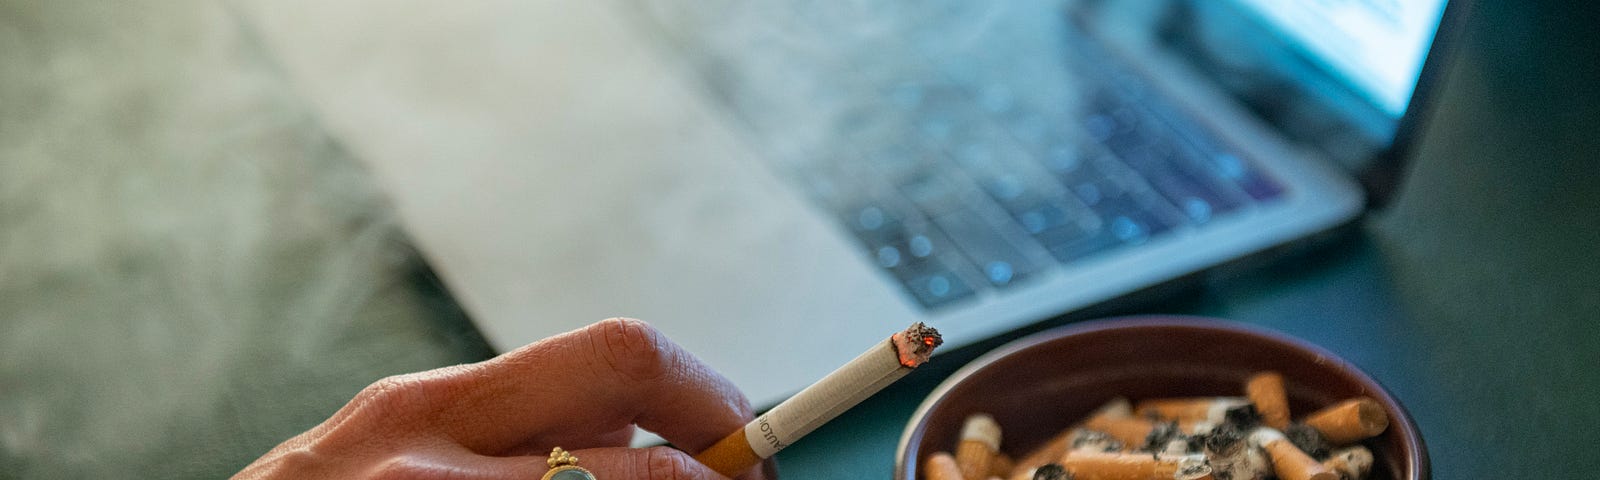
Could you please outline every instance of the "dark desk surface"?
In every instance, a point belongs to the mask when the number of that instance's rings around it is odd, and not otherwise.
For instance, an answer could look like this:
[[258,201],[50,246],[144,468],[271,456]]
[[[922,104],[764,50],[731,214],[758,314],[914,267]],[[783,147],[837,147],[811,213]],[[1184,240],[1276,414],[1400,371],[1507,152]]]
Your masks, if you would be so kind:
[[[1593,371],[1580,372],[1593,361],[1594,335],[1580,331],[1588,326],[1584,319],[1518,315],[1492,308],[1473,313],[1446,306],[1447,311],[1414,313],[1393,283],[1399,275],[1386,261],[1384,247],[1369,234],[1362,233],[1292,262],[1214,283],[1207,290],[1134,310],[1215,316],[1276,329],[1324,346],[1356,364],[1380,381],[1410,409],[1428,444],[1437,478],[1474,478],[1474,472],[1515,470],[1544,473],[1529,478],[1576,478],[1580,463],[1595,467],[1595,458],[1578,449],[1593,443],[1579,437],[1597,425],[1592,395],[1600,380]],[[784,479],[888,477],[900,434],[917,405],[945,377],[995,342],[941,356],[936,363],[899,383],[778,455]],[[1579,352],[1586,352],[1591,361],[1579,362]]]
[[[1595,10],[1588,2],[1544,0],[1521,2],[1481,2],[1439,106],[1395,204],[1360,221],[1346,235],[1309,252],[1209,279],[1201,287],[1151,303],[1073,314],[1077,318],[1126,313],[1180,313],[1220,317],[1280,330],[1328,348],[1377,377],[1409,408],[1427,440],[1436,478],[1592,478],[1600,468],[1594,435],[1600,423],[1600,187]],[[173,237],[139,235],[140,245],[106,242],[133,259],[78,265],[79,251],[45,248],[76,235],[43,221],[38,232],[0,231],[0,241],[17,259],[33,255],[71,264],[30,277],[0,275],[0,359],[0,478],[218,478],[236,471],[274,445],[317,424],[377,377],[484,359],[491,353],[435,282],[399,282],[409,256],[383,248],[326,272],[327,246],[389,242],[383,222],[341,210],[352,195],[338,183],[309,182],[299,172],[250,208],[199,208]],[[174,82],[150,72],[210,72],[223,81],[275,76],[242,67],[263,62],[246,48],[212,70],[187,68],[164,48],[195,43],[156,21],[228,16],[179,14],[189,3],[148,11],[136,23],[64,2],[10,2],[0,8],[0,46],[34,46],[0,64],[1,93],[16,101],[0,102],[0,139],[19,143],[0,163],[105,168],[144,157],[184,159],[148,162],[254,180],[264,171],[257,159],[282,158],[284,172],[355,164],[333,141],[311,134],[319,127],[277,126],[238,138],[254,148],[233,163],[205,163],[155,139],[203,137],[188,122],[156,122],[143,113],[207,81]],[[888,477],[897,440],[911,413],[938,381],[1003,338],[951,352],[779,454],[784,479]],[[297,235],[239,263],[241,271],[202,275],[167,264],[193,253],[195,265],[211,265],[211,251],[259,237],[212,242],[186,238],[197,231],[238,232],[237,210],[257,210],[256,204],[288,209],[246,230],[293,230]],[[237,298],[244,305],[215,311],[152,294],[162,286],[187,287],[223,277],[222,286],[200,290]],[[287,118],[310,117],[278,90],[264,87],[263,94],[216,108]],[[0,219],[28,224],[29,203],[0,204]],[[215,122],[230,135],[256,130],[256,116],[240,116],[249,122]],[[38,168],[63,185],[94,175]],[[133,88],[103,89],[98,79],[131,77]],[[202,193],[175,199],[208,199],[222,188],[186,186]],[[104,119],[113,133],[93,132],[85,118]],[[172,178],[178,191],[194,178],[129,175],[129,179]],[[324,297],[345,294],[359,298],[327,308]],[[74,96],[58,102],[61,92],[127,92]],[[225,88],[199,105],[241,92]],[[145,203],[133,202],[126,215],[143,215]],[[91,88],[63,88],[74,75]],[[38,191],[95,192],[48,185]],[[62,147],[28,153],[51,140]],[[129,55],[123,42],[148,46]],[[363,230],[331,231],[347,222]],[[170,187],[152,180],[136,188]],[[381,275],[381,286],[358,287]]]
[[[1221,317],[1279,330],[1324,346],[1369,372],[1405,404],[1420,427],[1430,450],[1435,478],[1591,478],[1600,468],[1594,434],[1600,431],[1600,254],[1600,150],[1592,40],[1590,11],[1542,3],[1482,2],[1466,36],[1467,47],[1450,74],[1436,119],[1426,132],[1397,203],[1364,219],[1351,234],[1321,249],[1213,281],[1197,292],[1133,309],[1130,313],[1180,313]],[[784,479],[881,478],[890,475],[898,438],[915,407],[944,377],[985,349],[981,347],[952,352],[778,455]]]

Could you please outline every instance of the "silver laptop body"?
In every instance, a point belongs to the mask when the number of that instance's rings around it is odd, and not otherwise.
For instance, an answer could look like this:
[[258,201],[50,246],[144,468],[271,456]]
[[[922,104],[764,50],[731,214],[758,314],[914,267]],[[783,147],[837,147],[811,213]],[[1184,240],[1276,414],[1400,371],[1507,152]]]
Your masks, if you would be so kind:
[[895,2],[483,1],[479,2],[262,0],[239,8],[337,137],[368,165],[392,198],[407,230],[495,349],[503,351],[610,316],[645,318],[734,381],[758,407],[774,404],[910,322],[924,321],[941,329],[951,349],[1338,226],[1359,214],[1363,198],[1346,172],[1277,133],[1168,51],[1151,47],[1136,24],[1074,22],[1059,2]]

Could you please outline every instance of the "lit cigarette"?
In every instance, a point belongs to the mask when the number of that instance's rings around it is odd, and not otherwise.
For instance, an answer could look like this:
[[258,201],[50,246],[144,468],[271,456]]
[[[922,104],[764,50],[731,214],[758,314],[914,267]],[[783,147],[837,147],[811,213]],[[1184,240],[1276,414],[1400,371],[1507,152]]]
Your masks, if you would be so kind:
[[1339,475],[1333,470],[1316,461],[1293,444],[1279,431],[1269,428],[1258,428],[1250,434],[1251,441],[1266,450],[1273,466],[1274,473],[1283,480],[1339,480]]
[[1196,397],[1192,398],[1177,398],[1155,399],[1140,401],[1135,410],[1135,415],[1142,417],[1154,417],[1171,421],[1203,421],[1218,423],[1223,421],[1228,410],[1250,404],[1249,400],[1239,397]]
[[695,456],[696,460],[725,476],[732,477],[749,469],[900,378],[928,360],[934,349],[943,343],[938,331],[919,322],[872,347],[854,359],[724,438],[708,449]]
[[1197,455],[1174,458],[1160,458],[1148,454],[1140,453],[1070,452],[1061,459],[1060,463],[1074,480],[1121,480],[1168,479],[1197,480],[1211,477],[1212,472],[1203,456]]
[[1378,435],[1387,428],[1389,420],[1387,414],[1377,402],[1367,397],[1357,397],[1325,408],[1306,417],[1302,422],[1318,431],[1331,443],[1335,445],[1347,444]]
[[1254,404],[1261,418],[1263,424],[1281,431],[1288,427],[1290,420],[1290,414],[1282,375],[1269,371],[1259,373],[1248,379],[1245,388],[1246,396],[1250,402]]
[[994,458],[998,451],[1001,439],[1001,430],[997,422],[988,414],[974,414],[967,418],[961,432],[961,438],[954,457],[965,479],[983,479],[989,476]]

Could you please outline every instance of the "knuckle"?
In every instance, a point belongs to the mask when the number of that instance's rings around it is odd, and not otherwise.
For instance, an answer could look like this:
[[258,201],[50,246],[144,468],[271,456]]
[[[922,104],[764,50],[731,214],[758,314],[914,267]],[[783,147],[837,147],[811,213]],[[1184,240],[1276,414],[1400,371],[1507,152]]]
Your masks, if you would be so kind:
[[668,373],[676,359],[676,351],[659,331],[644,321],[624,318],[611,318],[598,323],[592,338],[597,354],[604,359],[610,368],[631,380],[638,381],[652,380]]
[[363,407],[379,409],[385,413],[391,414],[423,407],[426,400],[426,395],[422,387],[423,380],[414,374],[388,376],[367,386],[357,397],[359,402]]
[[371,467],[362,477],[370,480],[433,479],[442,480],[462,477],[458,472],[434,462],[408,455],[396,455],[379,462]]
[[460,480],[485,478],[481,472],[475,472],[466,467],[440,461],[427,454],[403,453],[388,458],[373,466],[361,477],[374,480],[403,479],[416,480],[420,479],[431,480]]
[[242,477],[251,478],[287,478],[299,475],[313,475],[326,473],[327,462],[308,448],[280,448],[274,450],[244,470]]
[[372,410],[382,415],[402,415],[430,410],[438,400],[451,398],[460,387],[453,376],[441,371],[431,371],[385,377],[370,385],[357,395],[357,402],[365,410]]
[[651,447],[644,450],[643,460],[644,464],[642,469],[646,478],[654,480],[688,480],[696,478],[691,469],[691,459],[683,452],[667,447]]

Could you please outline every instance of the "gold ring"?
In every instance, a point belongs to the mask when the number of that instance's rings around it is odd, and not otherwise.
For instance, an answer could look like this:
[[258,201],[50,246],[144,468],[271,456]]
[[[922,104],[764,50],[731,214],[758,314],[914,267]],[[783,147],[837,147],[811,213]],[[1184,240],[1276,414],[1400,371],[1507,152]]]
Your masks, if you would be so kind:
[[593,473],[577,465],[578,458],[563,450],[559,447],[555,447],[548,458],[547,463],[551,469],[540,480],[597,480]]

